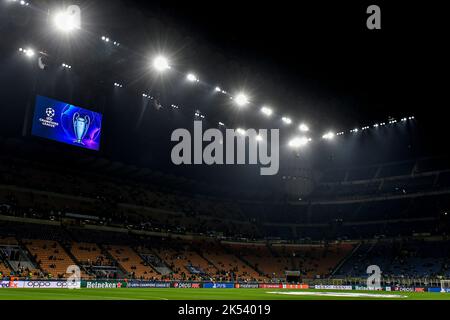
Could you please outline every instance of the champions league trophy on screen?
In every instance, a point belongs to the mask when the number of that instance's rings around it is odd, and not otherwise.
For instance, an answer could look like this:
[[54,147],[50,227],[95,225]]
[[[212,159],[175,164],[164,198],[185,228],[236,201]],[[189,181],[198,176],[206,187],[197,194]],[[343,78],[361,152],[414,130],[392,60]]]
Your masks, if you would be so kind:
[[85,137],[90,126],[91,122],[90,118],[87,115],[83,117],[77,112],[76,114],[75,112],[73,119],[74,131],[76,139],[74,142],[83,145],[85,144],[82,142]]

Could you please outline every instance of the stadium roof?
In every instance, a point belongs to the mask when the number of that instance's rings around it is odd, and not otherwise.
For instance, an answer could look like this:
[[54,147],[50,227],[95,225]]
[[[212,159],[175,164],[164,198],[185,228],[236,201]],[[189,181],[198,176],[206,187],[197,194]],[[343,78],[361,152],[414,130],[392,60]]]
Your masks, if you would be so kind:
[[[166,106],[176,106],[203,115],[216,124],[221,122],[234,127],[279,127],[280,123],[275,123],[256,113],[230,109],[230,102],[226,94],[222,99],[213,94],[217,85],[233,94],[245,91],[256,106],[269,105],[279,117],[286,115],[297,124],[286,130],[297,130],[299,123],[306,122],[320,137],[331,130],[338,132],[386,121],[392,116],[397,118],[414,115],[423,121],[431,119],[434,125],[425,128],[439,131],[441,127],[434,119],[432,97],[423,94],[435,82],[415,62],[424,57],[416,48],[418,42],[428,46],[429,51],[438,46],[424,27],[405,34],[404,11],[395,21],[389,13],[399,13],[398,8],[386,7],[385,28],[378,33],[371,33],[364,27],[365,7],[349,4],[329,5],[325,11],[322,4],[297,4],[295,9],[288,4],[272,7],[245,5],[235,1],[214,7],[205,3],[174,3],[170,1],[112,1],[81,1],[84,25],[82,30],[72,37],[60,36],[48,23],[48,10],[54,10],[59,1],[31,2],[29,7],[11,7],[1,11],[1,28],[8,31],[2,41],[0,55],[9,60],[9,66],[22,77],[4,100],[12,113],[17,112],[18,96],[23,96],[23,87],[33,84],[34,76],[23,62],[12,61],[18,47],[36,46],[35,50],[48,53],[50,62],[53,58],[70,66],[71,76],[62,75],[62,79],[42,85],[41,90],[81,105],[110,111],[110,140],[106,143],[110,153],[122,148],[114,145],[112,141],[120,141],[121,131],[111,129],[120,127],[120,121],[129,120],[126,125],[134,130],[134,149],[129,152],[144,163],[152,154],[142,154],[143,145],[151,140],[157,130],[169,130],[186,120],[185,115],[171,114],[173,122],[169,125],[130,98],[130,94],[111,88],[113,83],[129,92],[150,95]],[[155,75],[145,67],[151,64],[150,57],[163,53],[169,57],[176,71],[182,73],[195,72],[196,77],[211,88],[211,92],[205,92],[205,86],[192,86],[182,77]],[[5,124],[4,133],[21,127],[21,113],[15,121]],[[6,71],[1,84],[11,80]],[[438,62],[428,59],[430,69]]]

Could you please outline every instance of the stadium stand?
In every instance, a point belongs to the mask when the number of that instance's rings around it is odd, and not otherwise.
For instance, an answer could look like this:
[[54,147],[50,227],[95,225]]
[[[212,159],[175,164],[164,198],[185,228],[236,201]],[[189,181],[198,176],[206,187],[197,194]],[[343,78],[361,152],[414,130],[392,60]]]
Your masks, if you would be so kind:
[[112,246],[106,246],[106,249],[109,253],[127,273],[127,277],[132,278],[149,280],[150,279],[157,279],[157,272],[150,267],[133,249],[127,246],[122,246],[114,245]]
[[424,240],[386,240],[382,241],[361,244],[351,258],[346,261],[336,273],[336,276],[351,277],[362,277],[366,275],[366,267],[370,265],[378,265],[383,271],[383,277],[406,278],[432,278],[440,276],[448,277],[449,256],[450,244],[448,241]]
[[0,261],[0,275],[3,279],[3,276],[9,276],[11,273],[11,271],[9,267],[7,267],[3,261]]
[[[364,252],[368,240],[401,237],[444,237],[449,234],[448,217],[443,215],[444,209],[450,207],[449,170],[444,160],[420,160],[327,171],[318,181],[313,191],[300,200],[247,200],[238,198],[232,202],[229,198],[190,193],[187,189],[179,190],[176,178],[154,173],[151,181],[134,180],[120,175],[102,173],[97,166],[90,168],[83,161],[83,171],[74,164],[70,169],[50,161],[27,161],[15,153],[13,157],[0,157],[0,234],[4,237],[0,244],[8,247],[9,252],[21,252],[20,262],[2,252],[3,270],[29,277],[63,277],[67,267],[72,264],[81,265],[84,278],[128,278],[170,280],[206,280],[278,281],[285,276],[285,271],[299,271],[304,278],[326,278],[336,276],[360,276],[362,271],[353,272],[349,265]],[[388,270],[395,275],[430,274],[437,275],[443,272],[442,261],[427,268],[402,271]],[[380,256],[389,257],[388,247],[377,245],[376,249]],[[348,258],[357,242],[363,243],[352,257]],[[16,270],[19,262],[25,270]],[[412,264],[423,263],[409,258]],[[203,240],[193,241],[191,237],[198,237]]]
[[219,271],[219,279],[227,280],[254,281],[260,279],[265,279],[259,273],[249,265],[240,259],[234,254],[227,250],[223,245],[216,243],[208,243],[203,246],[203,256],[209,261],[216,266]]
[[[68,278],[67,270],[69,266],[76,265],[75,261],[69,256],[58,242],[46,240],[33,240],[25,239],[23,243],[30,253],[35,258],[40,269],[44,272],[51,278]],[[82,276],[87,277],[88,275],[82,272]]]

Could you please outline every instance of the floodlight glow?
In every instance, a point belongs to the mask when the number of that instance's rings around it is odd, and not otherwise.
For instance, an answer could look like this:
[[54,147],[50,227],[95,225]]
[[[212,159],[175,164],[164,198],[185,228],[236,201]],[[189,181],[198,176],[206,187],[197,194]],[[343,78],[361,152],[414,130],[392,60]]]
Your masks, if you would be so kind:
[[35,54],[34,50],[30,49],[25,49],[27,50],[23,50],[23,51],[27,57],[31,57],[30,58],[34,56]]
[[310,129],[309,128],[306,124],[302,124],[299,126],[299,130],[302,132],[308,132]]
[[218,126],[225,126],[225,124],[221,122],[217,123],[220,125]]
[[285,124],[289,125],[292,124],[292,120],[291,119],[287,117],[283,117],[282,120]]
[[256,137],[256,141],[261,142],[264,140],[262,136],[261,135],[257,135]]
[[191,82],[197,82],[200,80],[193,74],[191,73],[187,75],[187,80]]
[[77,20],[73,14],[69,14],[66,12],[58,12],[54,17],[54,23],[56,27],[60,30],[64,32],[70,32],[80,27],[78,23]]
[[222,89],[220,87],[216,87],[215,90],[217,92],[222,92]]
[[20,1],[16,0],[9,0],[9,2],[17,2],[22,6],[29,6],[29,3],[23,0]]
[[269,117],[273,114],[273,110],[268,107],[262,107],[261,112],[267,116],[269,116]]
[[289,147],[297,149],[305,146],[312,140],[305,137],[297,137],[293,139],[289,142]]
[[161,56],[159,56],[154,59],[153,64],[154,67],[157,71],[162,72],[168,69],[170,69],[169,62],[166,57]]
[[236,132],[241,135],[244,136],[246,135],[246,131],[243,129],[240,128],[236,129]]
[[322,138],[326,140],[330,140],[334,139],[335,135],[335,133],[333,132],[329,132],[325,134],[325,136],[324,134]]
[[242,94],[238,94],[235,99],[237,105],[240,106],[244,106],[248,104],[249,102],[247,96],[245,94],[241,93]]

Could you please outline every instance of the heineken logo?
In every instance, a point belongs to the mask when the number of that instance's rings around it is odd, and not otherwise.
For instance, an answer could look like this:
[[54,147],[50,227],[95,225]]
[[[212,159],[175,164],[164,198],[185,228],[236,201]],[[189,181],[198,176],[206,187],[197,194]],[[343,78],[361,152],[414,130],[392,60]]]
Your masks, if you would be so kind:
[[105,282],[93,281],[88,281],[86,284],[86,288],[101,289],[106,288],[104,289],[118,288],[122,288],[122,283],[120,282],[111,282],[103,281]]

